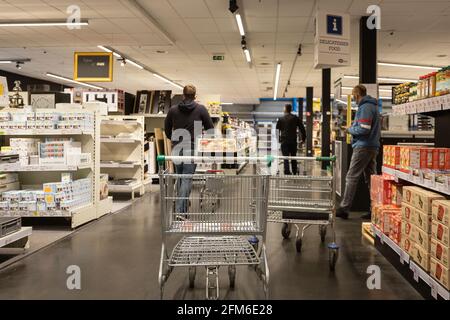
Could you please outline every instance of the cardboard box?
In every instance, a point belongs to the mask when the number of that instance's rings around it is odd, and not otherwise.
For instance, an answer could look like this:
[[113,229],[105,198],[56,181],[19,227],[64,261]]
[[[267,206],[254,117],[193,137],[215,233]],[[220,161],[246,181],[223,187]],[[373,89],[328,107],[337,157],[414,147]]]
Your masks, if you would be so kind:
[[400,245],[402,249],[406,251],[409,255],[412,255],[413,251],[414,243],[410,238],[401,236],[403,237],[401,239],[401,243]]
[[403,202],[408,204],[414,206],[414,194],[420,191],[421,189],[420,187],[414,186],[407,186],[403,187]]
[[430,260],[430,272],[431,276],[437,280],[440,283],[448,290],[450,290],[450,285],[449,280],[450,278],[449,269],[444,266],[441,264],[436,260],[432,258]]
[[434,239],[439,241],[446,246],[450,246],[450,241],[449,228],[433,219],[432,221],[432,234],[431,234]]
[[390,220],[390,226],[389,237],[397,244],[399,244],[401,240],[401,217],[398,215],[391,215]]
[[450,259],[449,261],[450,255],[450,248],[447,246],[445,246],[438,241],[432,238],[431,240],[430,253],[431,257],[439,261],[444,267],[449,268],[450,268]]
[[431,234],[431,227],[432,219],[431,215],[425,213],[420,210],[416,209],[415,208],[414,213],[412,220],[412,223],[419,228],[425,232],[429,234]]
[[399,206],[399,207],[403,205],[402,204],[403,185],[396,183],[392,183],[391,186],[391,194],[392,202],[391,200],[392,205]]
[[414,213],[415,209],[414,207],[404,202],[402,204],[402,219],[409,222],[413,222],[414,217]]
[[415,243],[414,234],[415,236],[414,230],[415,226],[413,224],[406,221],[402,221],[402,225],[401,230],[402,238],[406,238],[407,237],[414,241]]
[[431,215],[432,213],[432,202],[435,200],[445,199],[442,195],[434,192],[428,191],[424,189],[419,188],[419,190],[414,192],[413,193],[413,206],[426,213]]
[[433,168],[437,170],[450,170],[450,148],[435,148],[433,154]]
[[415,241],[417,245],[419,245],[428,253],[430,250],[430,241],[431,237],[429,233],[424,231],[417,227],[416,227],[412,229],[413,236],[412,237]]
[[423,249],[420,245],[416,244],[415,244],[412,250],[412,256],[413,260],[421,266],[425,271],[429,271],[430,269],[430,258],[429,251]]
[[447,226],[450,226],[450,200],[434,200],[432,204],[432,216],[433,220],[435,220]]

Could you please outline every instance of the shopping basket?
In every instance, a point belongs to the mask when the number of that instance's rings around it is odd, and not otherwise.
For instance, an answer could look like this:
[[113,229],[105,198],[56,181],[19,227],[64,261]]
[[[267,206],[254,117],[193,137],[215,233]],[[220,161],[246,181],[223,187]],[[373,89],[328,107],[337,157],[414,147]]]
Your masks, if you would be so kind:
[[[330,270],[334,271],[339,254],[339,247],[336,243],[336,238],[334,229],[335,213],[335,181],[334,177],[335,157],[281,157],[276,157],[279,161],[279,169],[275,174],[270,176],[270,182],[268,206],[268,222],[278,223],[282,223],[281,233],[283,238],[287,240],[290,236],[292,224],[296,229],[296,248],[297,252],[301,252],[305,231],[312,226],[318,226],[322,243],[326,240],[327,227],[330,226],[333,233],[333,241],[328,245],[329,251],[329,260]],[[282,168],[284,160],[293,161],[299,161],[299,168],[303,175],[285,175]],[[315,161],[326,161],[331,163],[331,173],[325,172],[313,166]],[[300,233],[299,225],[304,225]]]
[[[269,187],[269,175],[262,172],[250,175],[225,175],[222,171],[203,174],[181,175],[169,173],[160,169],[160,185],[162,240],[159,280],[162,299],[164,291],[164,286],[175,267],[188,267],[189,281],[189,287],[194,288],[197,267],[206,267],[206,299],[219,299],[219,283],[218,272],[220,267],[228,267],[229,282],[232,289],[235,285],[236,266],[249,265],[253,266],[263,285],[264,292],[268,298],[269,272],[265,246],[267,217],[267,203]],[[159,156],[158,160],[161,164],[165,161],[178,161],[182,163],[189,163],[208,160],[217,161],[213,158],[199,157],[179,157]],[[270,157],[264,158],[232,157],[234,158],[220,158],[221,161],[240,161],[244,160],[272,162]],[[183,178],[187,184],[194,180],[198,182],[192,186],[190,194],[182,196],[179,189]],[[259,240],[259,246],[253,246],[247,239],[251,236],[257,236]],[[188,203],[186,212],[177,212],[181,206],[177,205],[181,201]],[[170,248],[169,237],[177,237],[178,242]]]

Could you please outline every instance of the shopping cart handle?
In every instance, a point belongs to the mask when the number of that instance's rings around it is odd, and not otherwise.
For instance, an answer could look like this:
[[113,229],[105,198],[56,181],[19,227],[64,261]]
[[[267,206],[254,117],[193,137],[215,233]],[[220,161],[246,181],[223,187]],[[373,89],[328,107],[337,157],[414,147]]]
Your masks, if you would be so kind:
[[272,155],[267,155],[267,163],[268,167],[271,167],[272,163],[275,159],[276,158]]
[[334,156],[330,157],[316,157],[316,161],[326,161],[335,162],[337,158],[335,157],[337,156]]
[[157,161],[160,165],[164,163],[166,160],[166,159],[165,155],[158,155],[157,157]]

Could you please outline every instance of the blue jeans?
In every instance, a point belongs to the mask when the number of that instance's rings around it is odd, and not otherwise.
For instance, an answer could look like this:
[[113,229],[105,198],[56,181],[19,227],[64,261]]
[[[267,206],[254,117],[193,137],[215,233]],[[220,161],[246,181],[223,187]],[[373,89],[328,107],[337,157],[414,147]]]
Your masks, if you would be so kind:
[[[177,185],[177,192],[176,209],[175,207],[176,213],[187,213],[189,205],[189,197],[191,192],[192,186],[192,178],[178,178]],[[195,173],[196,169],[196,164],[179,164],[175,166],[176,174],[187,175],[191,175]]]

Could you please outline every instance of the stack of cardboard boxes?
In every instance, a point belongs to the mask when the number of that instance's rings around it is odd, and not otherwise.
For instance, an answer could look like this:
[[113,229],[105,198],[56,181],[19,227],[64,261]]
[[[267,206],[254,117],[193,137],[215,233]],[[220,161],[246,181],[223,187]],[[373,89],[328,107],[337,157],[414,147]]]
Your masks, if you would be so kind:
[[436,200],[445,199],[442,195],[432,192],[426,190],[416,186],[405,186],[403,190],[402,217],[402,236],[401,246],[405,251],[409,253],[413,260],[426,271],[430,271],[430,252],[431,242],[432,224],[431,220],[432,214],[432,203]]
[[432,208],[431,246],[430,255],[431,255],[430,268],[430,274],[450,291],[450,276],[449,272],[450,266],[450,236],[449,232],[450,224],[450,200],[439,200],[433,201]]

